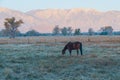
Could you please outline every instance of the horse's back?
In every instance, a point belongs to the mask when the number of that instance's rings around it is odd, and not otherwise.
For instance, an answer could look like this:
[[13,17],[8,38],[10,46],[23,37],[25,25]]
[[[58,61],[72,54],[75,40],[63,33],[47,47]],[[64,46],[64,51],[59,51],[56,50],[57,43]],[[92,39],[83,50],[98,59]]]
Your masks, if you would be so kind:
[[66,44],[80,44],[81,46],[82,42],[77,41],[75,42],[69,42]]
[[68,42],[67,47],[70,49],[79,49],[82,45],[82,43],[78,41],[74,42]]
[[81,46],[82,42],[77,41],[72,43],[76,44],[80,44]]

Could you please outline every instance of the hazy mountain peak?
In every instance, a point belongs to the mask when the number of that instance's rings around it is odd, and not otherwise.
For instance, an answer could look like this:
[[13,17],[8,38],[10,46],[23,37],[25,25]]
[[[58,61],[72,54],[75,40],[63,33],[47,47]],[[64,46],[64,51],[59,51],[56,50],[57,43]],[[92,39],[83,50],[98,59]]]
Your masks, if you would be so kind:
[[70,10],[79,11],[84,11],[89,12],[90,11],[94,11],[99,12],[97,10],[90,8],[73,8]]
[[2,12],[9,11],[11,9],[0,7],[0,12]]
[[[59,25],[59,27],[70,26],[74,29],[76,28],[80,28],[82,32],[84,31],[88,31],[89,28],[93,28],[96,31],[100,29],[100,27],[107,26],[109,25],[113,27],[114,30],[120,30],[120,22],[119,24],[120,18],[120,11],[113,11],[101,12],[94,9],[81,8],[65,9],[46,9],[40,10],[42,9],[36,10],[32,10],[28,12],[24,13],[16,10],[13,10],[5,8],[0,8],[0,29],[4,27],[4,19],[8,17],[16,17],[16,19],[21,19],[25,22],[24,23],[20,29],[23,32],[25,32],[32,29],[36,30],[40,32],[52,32],[52,29],[56,26],[54,25]],[[3,12],[5,13],[2,13]]]

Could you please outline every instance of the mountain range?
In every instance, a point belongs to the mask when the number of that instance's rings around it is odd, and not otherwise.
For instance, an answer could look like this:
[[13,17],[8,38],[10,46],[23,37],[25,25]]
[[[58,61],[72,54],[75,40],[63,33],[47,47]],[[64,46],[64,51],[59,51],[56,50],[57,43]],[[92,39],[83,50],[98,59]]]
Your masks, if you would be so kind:
[[0,7],[0,29],[3,29],[4,27],[5,18],[9,18],[14,17],[16,18],[16,20],[22,19],[24,23],[24,25],[23,23],[19,29],[22,32],[26,32],[33,29],[39,32],[43,33],[47,33],[52,32],[53,28],[57,25],[59,25],[60,28],[65,27],[72,27],[73,29],[80,28],[82,32],[87,32],[89,28],[93,28],[94,31],[98,31],[101,27],[108,26],[112,26],[115,31],[120,31],[120,11],[113,11],[115,10],[103,12],[104,11],[98,11],[94,9],[75,8],[71,9],[44,9],[32,10],[27,12],[23,12],[6,8]]

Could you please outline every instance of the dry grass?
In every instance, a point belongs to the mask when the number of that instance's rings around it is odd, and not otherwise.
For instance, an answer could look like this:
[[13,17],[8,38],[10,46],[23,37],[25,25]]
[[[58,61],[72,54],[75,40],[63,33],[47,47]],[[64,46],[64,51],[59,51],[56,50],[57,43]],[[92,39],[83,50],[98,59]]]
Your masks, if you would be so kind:
[[74,41],[89,42],[99,42],[97,43],[104,42],[120,42],[120,36],[50,36],[46,37],[48,36],[44,37],[45,36],[41,37],[43,36],[39,37],[22,37],[18,38],[20,37],[14,39],[4,38],[0,38],[0,44],[20,44],[25,43],[30,44],[31,43],[35,44],[36,42],[36,44],[43,43],[51,43],[49,42],[54,43],[63,42]]

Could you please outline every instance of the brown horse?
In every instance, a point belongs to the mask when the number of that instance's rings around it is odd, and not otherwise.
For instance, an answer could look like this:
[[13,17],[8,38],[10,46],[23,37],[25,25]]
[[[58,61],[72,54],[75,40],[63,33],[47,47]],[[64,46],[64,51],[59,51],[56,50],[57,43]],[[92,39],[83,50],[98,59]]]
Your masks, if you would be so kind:
[[66,50],[68,49],[68,50],[70,54],[71,57],[72,50],[77,50],[77,56],[79,53],[79,48],[82,56],[83,55],[82,50],[82,43],[80,42],[68,42],[65,46],[62,51],[62,55],[64,55]]

